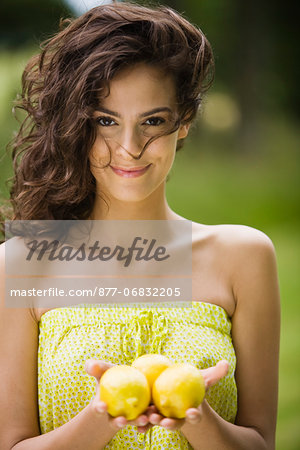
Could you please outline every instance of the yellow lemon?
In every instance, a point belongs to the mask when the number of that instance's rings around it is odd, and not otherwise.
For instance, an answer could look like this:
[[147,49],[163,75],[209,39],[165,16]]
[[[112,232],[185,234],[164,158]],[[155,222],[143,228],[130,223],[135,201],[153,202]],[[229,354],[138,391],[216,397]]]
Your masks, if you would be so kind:
[[186,363],[181,364],[174,364],[170,367],[164,370],[158,377],[153,384],[152,395],[154,403],[158,409],[165,417],[184,418],[187,409],[193,407],[198,407],[204,399],[205,393],[205,384],[201,372],[193,365]]
[[173,363],[166,357],[162,355],[158,354],[145,354],[136,359],[132,364],[132,366],[141,371],[146,377],[148,381],[151,390],[153,384],[155,380],[161,373],[163,371],[168,367],[170,367]]
[[112,417],[123,416],[129,420],[133,420],[145,410],[149,404],[150,400],[150,389],[146,377],[140,371],[133,367],[124,365],[116,365],[106,371],[101,378],[99,383],[100,393],[100,399],[108,404],[108,412]]

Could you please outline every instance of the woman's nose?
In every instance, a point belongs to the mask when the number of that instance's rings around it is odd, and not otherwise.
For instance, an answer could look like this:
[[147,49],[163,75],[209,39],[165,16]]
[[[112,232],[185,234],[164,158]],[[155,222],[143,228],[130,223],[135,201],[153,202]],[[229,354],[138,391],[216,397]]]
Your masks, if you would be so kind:
[[142,137],[137,130],[128,129],[123,132],[121,136],[120,135],[117,143],[116,141],[116,154],[128,160],[133,158],[138,160],[141,155],[143,150],[144,144]]

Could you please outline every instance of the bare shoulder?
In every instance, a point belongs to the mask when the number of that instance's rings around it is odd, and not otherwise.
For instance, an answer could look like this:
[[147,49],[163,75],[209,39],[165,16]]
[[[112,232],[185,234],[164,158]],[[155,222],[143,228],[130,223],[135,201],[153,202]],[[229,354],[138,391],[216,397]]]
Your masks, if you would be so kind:
[[227,251],[233,255],[237,255],[240,249],[241,252],[240,257],[245,256],[245,252],[262,250],[274,252],[274,246],[271,240],[264,232],[252,227],[244,225],[233,225],[229,224],[215,225],[204,225],[193,222],[193,240],[196,241],[203,237],[221,250]]
[[216,239],[219,245],[226,251],[228,262],[233,264],[236,270],[238,267],[249,268],[254,265],[256,266],[263,262],[266,263],[266,259],[275,259],[275,249],[272,240],[263,232],[257,229],[243,225],[217,225],[215,231]]
[[272,240],[263,232],[252,227],[236,225],[222,225],[217,227],[218,229],[217,233],[219,244],[226,255],[226,259],[230,273],[232,290],[235,300],[236,305],[243,308],[255,308],[261,312],[265,310],[266,314],[278,307],[279,301],[279,287],[275,249]]
[[[203,262],[200,269],[205,271],[206,277],[210,276],[210,285],[220,286],[221,281],[226,289],[223,289],[224,295],[231,296],[231,311],[235,310],[238,300],[245,302],[245,295],[241,295],[241,293],[252,288],[258,288],[258,279],[261,287],[271,284],[276,284],[277,270],[274,246],[270,238],[263,232],[257,229],[243,225],[205,225],[193,223],[193,246],[194,260]],[[210,267],[210,273],[207,272],[207,267]]]
[[[0,244],[0,284],[1,288],[0,292],[1,302],[1,307],[5,309],[6,313],[12,316],[21,318],[22,321],[24,317],[29,317],[29,320],[32,321],[34,327],[38,322],[36,314],[35,308],[31,307],[15,308],[6,308],[6,303],[5,298],[6,294],[5,290],[6,278],[11,269],[20,268],[21,261],[23,261],[26,256],[26,248],[24,244],[24,240],[17,237],[14,237]],[[20,269],[20,273],[23,271]]]
[[10,267],[14,269],[19,268],[22,261],[26,261],[26,257],[28,253],[28,249],[23,238],[15,236],[0,244],[0,258],[4,264],[5,260],[5,254],[7,263],[8,262]]
[[238,245],[254,245],[272,247],[273,245],[271,239],[263,232],[255,228],[249,226],[243,225],[232,225],[217,225],[210,227],[215,229],[215,232],[224,244]]
[[5,253],[5,242],[4,242],[0,244],[0,257],[1,259],[4,258],[5,254],[4,251]]
[[6,242],[2,242],[4,243],[0,244],[0,273],[1,277],[4,277],[5,275],[5,256]]

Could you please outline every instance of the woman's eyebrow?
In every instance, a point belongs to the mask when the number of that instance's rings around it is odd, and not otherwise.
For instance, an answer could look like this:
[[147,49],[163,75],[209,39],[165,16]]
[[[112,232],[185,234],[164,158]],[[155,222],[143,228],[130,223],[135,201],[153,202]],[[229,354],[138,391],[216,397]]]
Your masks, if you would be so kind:
[[[141,114],[140,113],[140,117],[144,117],[160,112],[167,112],[172,113],[172,110],[168,107],[157,107]],[[117,112],[110,110],[101,106],[97,106],[99,107],[96,107],[96,111],[105,113],[116,117],[121,118],[121,115]]]
[[121,115],[118,113],[110,110],[101,106],[99,106],[95,108],[96,111],[105,113],[116,117],[121,118]]
[[160,112],[167,112],[172,113],[172,110],[168,107],[158,107],[151,110],[141,114],[140,117],[146,117],[146,116]]

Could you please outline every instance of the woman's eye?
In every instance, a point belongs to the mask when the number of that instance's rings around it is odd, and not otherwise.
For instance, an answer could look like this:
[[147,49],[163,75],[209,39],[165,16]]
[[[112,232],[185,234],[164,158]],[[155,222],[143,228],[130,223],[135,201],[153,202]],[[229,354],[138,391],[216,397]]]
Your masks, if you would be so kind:
[[154,117],[147,119],[145,122],[146,125],[154,126],[158,126],[164,123],[165,121],[165,119],[158,117]]
[[104,127],[108,127],[116,124],[116,122],[112,119],[108,117],[98,117],[96,120],[98,124]]

